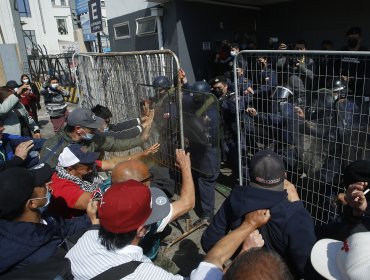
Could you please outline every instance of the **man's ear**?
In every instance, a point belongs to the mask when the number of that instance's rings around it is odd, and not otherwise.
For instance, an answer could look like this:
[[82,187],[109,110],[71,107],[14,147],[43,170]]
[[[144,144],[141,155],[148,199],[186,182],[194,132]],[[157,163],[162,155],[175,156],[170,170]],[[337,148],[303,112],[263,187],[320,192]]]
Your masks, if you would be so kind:
[[34,210],[38,208],[39,207],[37,203],[37,200],[36,200],[31,199],[27,201],[25,207],[31,210]]
[[79,134],[81,133],[81,128],[83,127],[79,126],[75,126],[75,132]]
[[147,228],[144,226],[140,226],[137,230],[137,237],[142,238],[144,237],[147,232]]

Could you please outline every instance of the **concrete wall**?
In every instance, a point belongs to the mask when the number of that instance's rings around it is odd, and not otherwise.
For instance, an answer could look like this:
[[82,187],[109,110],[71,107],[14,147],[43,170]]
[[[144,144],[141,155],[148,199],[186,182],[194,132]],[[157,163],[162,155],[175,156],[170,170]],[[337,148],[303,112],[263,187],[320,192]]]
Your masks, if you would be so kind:
[[3,69],[0,69],[1,76],[2,76],[0,80],[2,82],[0,85],[1,86],[5,85],[6,81],[13,80],[17,81],[18,83],[20,78],[23,73],[22,65],[17,48],[17,44],[0,44],[0,58],[2,62],[0,66]]
[[158,5],[157,3],[145,2],[147,1],[141,0],[107,0],[105,2],[107,13],[107,20],[115,18],[142,10]]
[[268,37],[277,37],[290,43],[297,39],[303,39],[307,41],[309,49],[320,49],[321,42],[325,39],[329,39],[334,42],[334,46],[338,51],[345,43],[345,34],[350,27],[354,26],[358,26],[362,27],[364,40],[364,44],[370,47],[370,22],[368,18],[367,12],[370,8],[370,2],[367,0],[359,0],[350,2],[329,0],[322,1],[316,0],[299,0],[299,1],[283,3],[278,5],[269,6],[262,9],[261,14],[257,21],[258,44],[262,48],[268,48]]

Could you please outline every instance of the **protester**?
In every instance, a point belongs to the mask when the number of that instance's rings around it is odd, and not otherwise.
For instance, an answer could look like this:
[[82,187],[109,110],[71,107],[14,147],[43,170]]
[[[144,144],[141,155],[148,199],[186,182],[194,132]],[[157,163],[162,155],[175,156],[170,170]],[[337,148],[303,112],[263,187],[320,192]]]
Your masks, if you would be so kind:
[[[186,155],[185,151],[177,149],[176,152],[176,162],[181,171],[182,179],[181,189],[179,198],[171,203],[170,204],[170,211],[168,215],[156,225],[153,225],[146,239],[145,244],[142,244],[143,249],[146,256],[153,260],[157,257],[160,243],[160,238],[156,233],[162,232],[167,225],[193,209],[195,202],[195,195],[194,184],[191,171],[190,156],[188,152]],[[113,169],[112,176],[112,183],[118,183],[130,180],[136,180],[148,186],[154,187],[155,185],[149,181],[158,175],[151,176],[148,167],[143,162],[135,160],[132,160],[120,163]]]
[[39,160],[39,152],[42,146],[46,139],[33,139],[29,137],[25,137],[3,133],[5,128],[0,120],[0,171],[13,167],[25,167],[29,168],[37,164]]
[[83,215],[87,208],[94,191],[98,189],[104,181],[97,171],[109,171],[113,169],[117,163],[127,160],[131,157],[138,158],[158,151],[159,145],[155,145],[151,147],[144,153],[139,153],[133,156],[116,157],[111,159],[103,160],[98,160],[99,153],[89,152],[85,152],[81,150],[81,146],[77,144],[72,144],[64,148],[58,159],[58,164],[52,177],[52,181],[50,185],[50,189],[52,194],[52,202],[50,206],[50,211],[55,215],[65,218],[70,218]]
[[67,104],[64,98],[69,97],[70,93],[59,85],[59,80],[56,76],[49,77],[48,87],[41,90],[41,93],[44,97],[45,106],[50,118],[55,133],[59,132],[63,127],[65,123],[66,119],[68,115]]
[[24,91],[22,91],[20,102],[24,105],[26,109],[29,114],[35,121],[38,125],[38,118],[37,109],[41,107],[40,104],[40,93],[36,85],[30,81],[30,79],[28,75],[24,74],[21,77],[20,82],[21,80],[21,85],[25,85],[29,87]]
[[10,271],[39,263],[56,254],[65,238],[67,236],[88,228],[93,223],[98,223],[96,216],[96,207],[92,203],[88,210],[89,217],[85,216],[72,220],[65,220],[54,218],[43,218],[42,214],[49,204],[50,196],[47,185],[52,174],[52,169],[47,165],[43,164],[32,170],[27,170],[23,168],[14,168],[6,170],[0,174],[0,247],[1,252],[0,257],[0,274],[6,273]]
[[87,151],[94,152],[98,152],[102,153],[105,152],[124,151],[141,145],[143,141],[147,141],[149,134],[144,135],[140,138],[130,139],[131,140],[123,139],[116,139],[113,137],[107,136],[97,133],[97,130],[103,126],[104,120],[95,116],[89,109],[81,108],[77,108],[68,115],[67,124],[63,130],[48,139],[43,146],[40,157],[40,161],[47,163],[54,169],[57,164],[59,155],[67,145],[74,143],[77,143],[84,147],[86,147]]
[[5,128],[5,133],[16,135],[25,136],[36,138],[41,138],[41,134],[39,128],[33,119],[28,115],[27,111],[23,105],[19,101],[22,91],[29,86],[23,85],[17,89],[17,91],[10,87],[0,87],[0,117],[2,121]]
[[315,240],[313,220],[300,200],[289,201],[287,193],[284,189],[285,170],[282,158],[275,153],[269,150],[262,150],[254,155],[249,165],[249,174],[251,182],[248,186],[238,186],[234,187],[230,195],[226,199],[208,227],[202,235],[201,244],[203,248],[206,252],[210,250],[218,240],[219,240],[230,230],[232,230],[241,224],[241,219],[245,214],[258,209],[270,209],[272,214],[271,220],[263,227],[260,230],[267,248],[274,249],[283,259],[296,277],[302,277],[308,260],[310,252]]
[[370,250],[369,252],[370,244],[370,232],[364,232],[362,233],[356,233],[350,236],[345,241],[341,241],[332,239],[322,239],[317,242],[312,249],[311,256],[311,262],[316,271],[327,279],[332,280],[364,280],[369,279],[370,267]]

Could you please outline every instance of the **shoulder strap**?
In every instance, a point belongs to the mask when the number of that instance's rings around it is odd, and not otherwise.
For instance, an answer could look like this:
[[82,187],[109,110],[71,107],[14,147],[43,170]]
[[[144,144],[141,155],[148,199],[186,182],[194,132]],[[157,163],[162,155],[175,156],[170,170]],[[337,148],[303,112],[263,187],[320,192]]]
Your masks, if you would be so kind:
[[136,269],[142,262],[138,261],[130,261],[130,262],[122,264],[117,266],[111,267],[111,268],[92,278],[92,280],[118,280],[123,278],[133,273]]
[[39,163],[44,163],[48,161],[55,153],[58,148],[63,144],[63,139],[61,136],[58,140],[57,144],[52,148],[48,150],[50,151],[44,156],[44,157],[39,160]]

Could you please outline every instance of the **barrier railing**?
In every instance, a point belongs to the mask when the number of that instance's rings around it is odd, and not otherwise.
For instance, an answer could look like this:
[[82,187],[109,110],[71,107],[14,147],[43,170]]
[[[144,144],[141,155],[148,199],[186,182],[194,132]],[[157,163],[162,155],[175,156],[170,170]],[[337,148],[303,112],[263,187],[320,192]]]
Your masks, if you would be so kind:
[[326,223],[336,218],[341,209],[337,204],[335,199],[338,193],[344,190],[341,180],[343,169],[353,160],[369,158],[370,150],[369,110],[370,106],[370,52],[283,51],[242,51],[234,59],[234,74],[237,111],[239,166],[239,180],[242,185],[249,184],[248,161],[259,150],[268,148],[275,151],[283,157],[287,173],[287,178],[295,184],[303,201],[317,223]]

